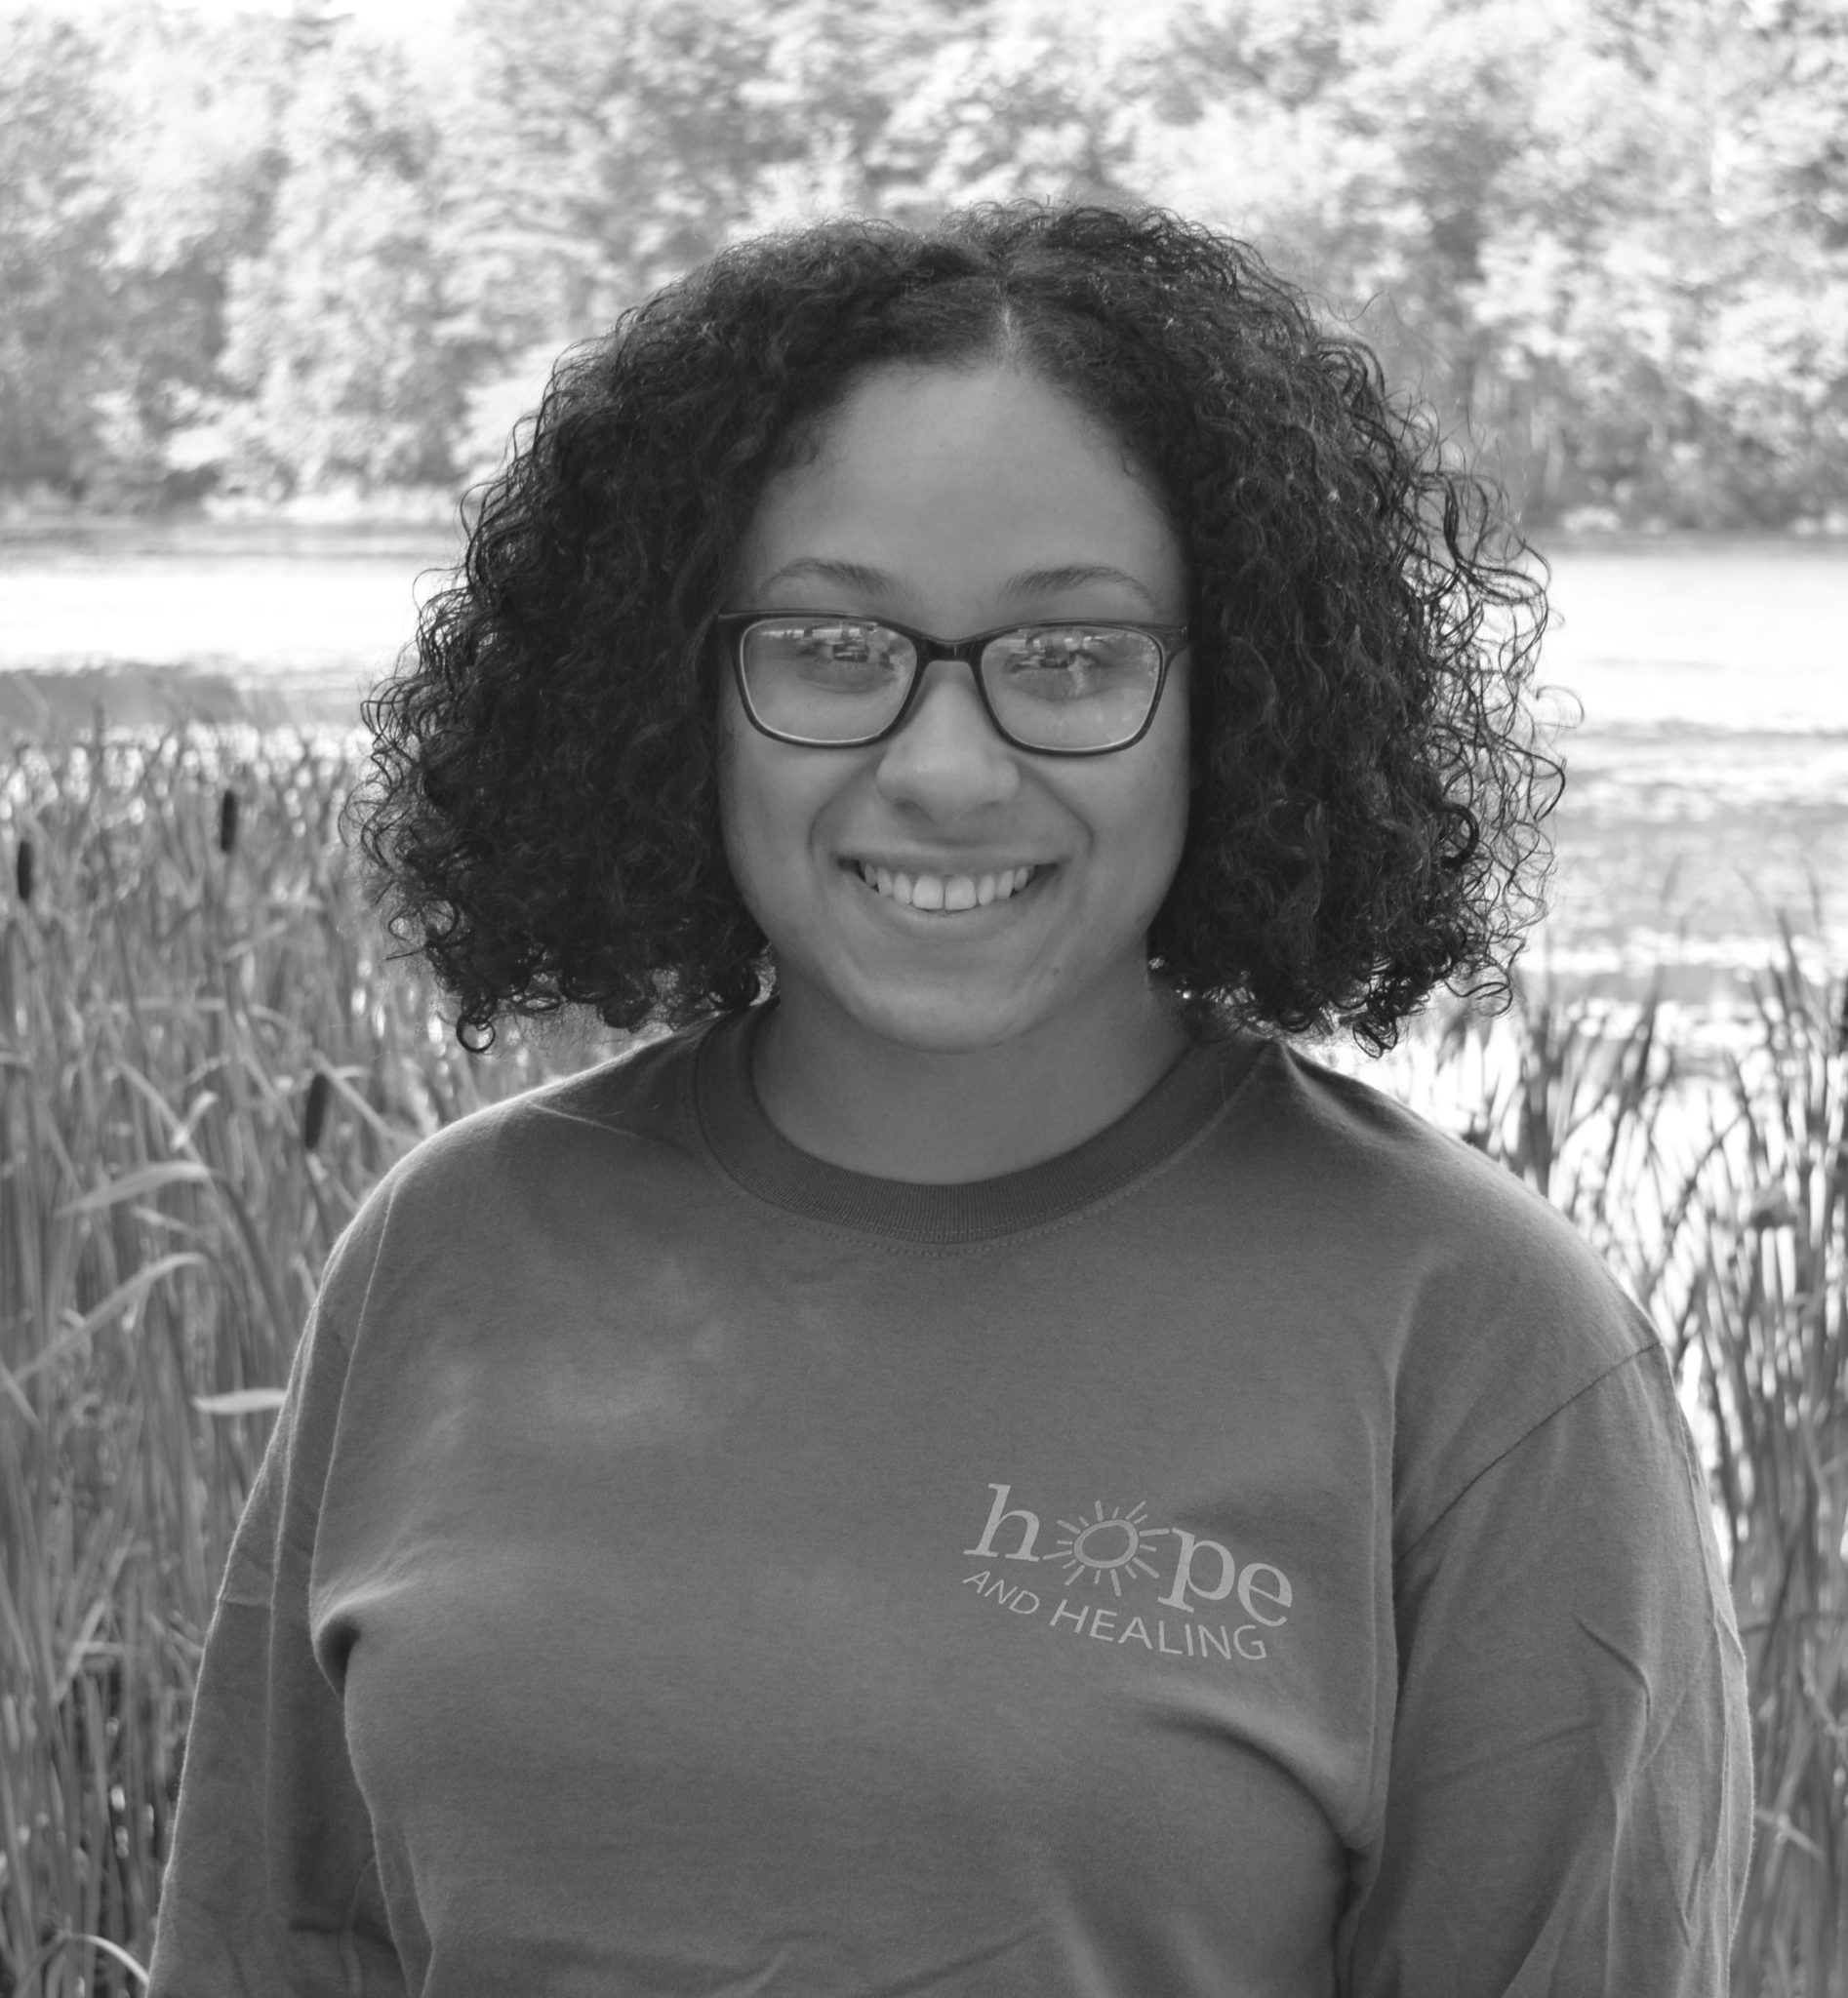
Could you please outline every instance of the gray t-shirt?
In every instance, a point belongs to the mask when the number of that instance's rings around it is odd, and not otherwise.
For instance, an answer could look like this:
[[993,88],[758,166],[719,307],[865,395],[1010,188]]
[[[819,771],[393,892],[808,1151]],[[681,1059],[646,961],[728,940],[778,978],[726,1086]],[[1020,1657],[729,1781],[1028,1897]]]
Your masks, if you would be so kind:
[[1199,1045],[1117,1125],[1048,1164],[973,1186],[913,1185],[856,1177],[795,1151],[766,1121],[748,1083],[749,1017],[676,1038],[446,1129],[388,1174],[337,1247],[235,1546],[204,1658],[153,1963],[152,1998],[405,1993],[430,1998],[1166,1998],[1719,1994],[1749,1849],[1750,1771],[1743,1659],[1692,1445],[1655,1334],[1567,1224],[1509,1176],[1365,1087],[1254,1038]]

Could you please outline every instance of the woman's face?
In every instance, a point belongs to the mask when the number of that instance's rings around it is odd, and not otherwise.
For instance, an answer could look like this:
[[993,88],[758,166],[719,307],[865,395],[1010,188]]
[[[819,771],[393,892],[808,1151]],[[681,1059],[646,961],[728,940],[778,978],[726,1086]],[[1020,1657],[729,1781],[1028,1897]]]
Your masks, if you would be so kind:
[[[935,660],[899,734],[864,748],[810,748],[771,740],[748,723],[729,674],[723,698],[722,819],[728,859],[742,896],[775,949],[781,1001],[906,1048],[966,1052],[1146,1007],[1146,934],[1179,863],[1189,803],[1185,655],[1175,660],[1149,732],[1130,747],[1084,759],[1038,755],[1010,746],[987,720],[968,665]],[[867,377],[826,423],[818,456],[773,480],[745,536],[729,609],[831,611],[893,620],[946,640],[1019,623],[1065,619],[1185,623],[1188,587],[1181,549],[1156,497],[1114,441],[1064,395],[1029,374],[995,366],[975,369],[892,367]],[[1026,885],[969,908],[909,906],[866,877],[876,871],[945,884],[949,903],[1025,867]]]

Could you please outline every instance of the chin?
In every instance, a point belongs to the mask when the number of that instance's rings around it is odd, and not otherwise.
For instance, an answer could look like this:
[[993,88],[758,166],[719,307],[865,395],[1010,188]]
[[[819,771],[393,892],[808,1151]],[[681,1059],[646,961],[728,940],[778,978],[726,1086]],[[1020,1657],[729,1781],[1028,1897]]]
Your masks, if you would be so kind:
[[999,1046],[1027,1031],[1036,1021],[1032,1011],[1011,998],[984,999],[953,990],[935,992],[914,989],[858,995],[848,1009],[864,1029],[896,1045],[925,1053],[967,1054]]

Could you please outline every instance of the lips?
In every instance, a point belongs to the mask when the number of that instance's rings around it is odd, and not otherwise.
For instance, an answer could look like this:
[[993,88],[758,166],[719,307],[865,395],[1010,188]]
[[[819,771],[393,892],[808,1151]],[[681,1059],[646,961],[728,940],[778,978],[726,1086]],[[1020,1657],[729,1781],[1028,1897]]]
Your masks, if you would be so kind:
[[864,884],[882,897],[923,911],[953,913],[1008,900],[1021,892],[1044,869],[1030,862],[978,875],[937,873],[887,868],[865,860],[851,863]]

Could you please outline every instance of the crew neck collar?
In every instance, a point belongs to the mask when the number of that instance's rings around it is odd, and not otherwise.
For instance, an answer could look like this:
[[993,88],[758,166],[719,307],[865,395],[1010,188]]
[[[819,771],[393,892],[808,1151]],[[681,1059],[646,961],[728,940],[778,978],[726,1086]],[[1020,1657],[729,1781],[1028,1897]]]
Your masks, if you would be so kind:
[[780,1209],[846,1228],[921,1245],[944,1247],[980,1244],[1048,1223],[1119,1191],[1172,1156],[1229,1101],[1264,1043],[1244,1033],[1195,1042],[1145,1095],[1120,1118],[1076,1147],[1031,1167],[997,1177],[960,1183],[920,1183],[860,1175],[812,1156],[783,1138],[762,1108],[751,1076],[750,1044],[772,1001],[722,1020],[703,1038],[694,1065],[697,1110],[703,1133],[721,1166],[745,1191]]

